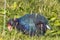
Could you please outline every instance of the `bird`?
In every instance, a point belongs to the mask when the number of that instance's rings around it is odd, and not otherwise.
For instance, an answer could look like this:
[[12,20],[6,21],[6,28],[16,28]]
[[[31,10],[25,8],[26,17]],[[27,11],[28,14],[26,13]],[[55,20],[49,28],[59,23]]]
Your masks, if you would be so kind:
[[47,18],[46,18],[43,16],[39,14],[35,15],[37,14],[33,13],[31,14],[25,14],[24,16],[17,18],[13,18],[9,19],[7,23],[8,29],[10,32],[12,29],[12,27],[17,29],[17,30],[22,32],[23,34],[27,34],[31,36],[36,35],[44,35],[46,33],[47,29],[51,29],[52,28],[48,25],[48,21]]

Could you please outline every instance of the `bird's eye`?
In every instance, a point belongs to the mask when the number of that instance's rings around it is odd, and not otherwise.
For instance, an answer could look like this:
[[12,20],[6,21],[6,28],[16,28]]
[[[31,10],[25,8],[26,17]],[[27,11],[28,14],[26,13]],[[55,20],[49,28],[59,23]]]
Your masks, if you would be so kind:
[[12,24],[13,24],[12,20],[11,23]]
[[13,24],[13,20],[9,20],[8,23],[9,24],[12,26]]
[[11,23],[12,27],[14,23],[12,20]]

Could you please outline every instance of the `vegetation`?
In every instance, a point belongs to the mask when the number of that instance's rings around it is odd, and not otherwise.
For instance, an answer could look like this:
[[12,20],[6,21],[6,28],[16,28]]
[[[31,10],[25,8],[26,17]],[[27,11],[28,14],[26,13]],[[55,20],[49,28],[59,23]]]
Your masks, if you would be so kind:
[[14,28],[13,31],[9,32],[7,28],[7,26],[3,27],[4,23],[3,21],[4,19],[2,15],[4,14],[4,4],[3,6],[4,2],[5,1],[1,0],[0,3],[1,3],[0,8],[0,40],[60,40],[60,0],[6,0],[6,11],[5,9],[6,13],[6,23],[9,18],[14,18],[15,17],[16,18],[21,17],[26,14],[31,13],[37,13],[43,15],[49,20],[49,24],[52,28],[52,30],[47,30],[46,34],[44,35],[46,36],[42,36],[38,37],[36,36],[30,37],[29,35],[25,35],[20,32],[17,32]]

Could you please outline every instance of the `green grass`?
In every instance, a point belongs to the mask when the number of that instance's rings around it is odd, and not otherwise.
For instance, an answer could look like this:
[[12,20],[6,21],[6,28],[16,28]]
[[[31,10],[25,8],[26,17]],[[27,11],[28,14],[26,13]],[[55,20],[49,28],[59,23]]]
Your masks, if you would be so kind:
[[[39,37],[35,36],[31,37],[28,35],[22,34],[21,32],[17,32],[17,30],[13,29],[13,31],[9,32],[6,25],[4,28],[3,25],[4,25],[3,22],[4,24],[3,19],[4,21],[3,16],[0,16],[0,40],[60,40],[60,1],[58,0],[27,0],[29,1],[25,0],[5,0],[7,1],[6,10],[6,23],[8,19],[10,18],[17,17],[15,18],[21,17],[26,14],[31,13],[38,13],[45,16],[49,21],[50,22],[48,22],[50,26],[51,26],[53,30],[47,30],[46,34],[44,35],[46,36],[41,36]],[[0,15],[4,14],[4,7],[3,9],[4,5],[3,6],[4,2],[3,0],[0,0]],[[9,15],[9,18],[8,17]]]
[[[14,29],[10,32],[9,33],[8,29],[3,30],[5,29],[1,29],[0,34],[0,40],[60,40],[60,36],[56,35],[57,34],[53,35],[52,36],[52,32],[50,30],[46,32],[45,36],[38,36],[40,37],[36,36],[32,36],[32,37],[28,35],[22,34],[22,32],[18,32],[16,29]],[[48,34],[49,34],[49,35],[48,36]]]

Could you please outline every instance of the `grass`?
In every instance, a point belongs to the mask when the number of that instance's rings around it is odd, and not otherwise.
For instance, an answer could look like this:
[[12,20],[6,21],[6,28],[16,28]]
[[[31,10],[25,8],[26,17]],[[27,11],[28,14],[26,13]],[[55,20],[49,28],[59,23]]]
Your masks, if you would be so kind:
[[[4,29],[3,30],[1,29],[1,31],[0,31],[0,40],[60,40],[60,36],[57,35],[53,36],[52,34],[49,33],[49,31],[47,31],[45,36],[40,36],[38,37],[38,36],[33,36],[32,37],[28,35],[22,34],[22,32],[18,32],[17,30],[13,29],[13,31],[9,32],[8,29],[5,29],[5,30]],[[4,30],[4,31],[3,31]],[[48,32],[48,33],[47,32]],[[49,35],[48,34],[49,34]]]
[[[52,30],[47,30],[46,35],[44,36],[38,36],[40,37],[35,36],[31,37],[28,35],[22,34],[21,32],[17,32],[17,30],[13,29],[13,31],[9,32],[6,25],[5,29],[3,26],[3,17],[0,16],[0,40],[60,40],[60,0],[41,0],[43,1],[39,0],[28,0],[30,1],[24,0],[25,1],[21,0],[6,0],[7,2],[7,6],[5,7],[7,7],[6,11],[6,15],[9,16],[10,16],[10,18],[16,17],[14,16],[18,17],[22,16],[28,13],[32,13],[30,12],[35,13],[40,13],[44,15],[44,17],[45,15],[48,20],[49,20],[49,24],[52,26],[53,30],[51,31]],[[0,0],[0,15],[4,13],[4,10],[3,12],[4,9],[3,10],[4,5],[3,6],[4,2],[3,0]],[[9,18],[5,18],[8,20]],[[15,15],[16,14],[18,15]],[[56,32],[56,30],[57,30],[57,31]]]

